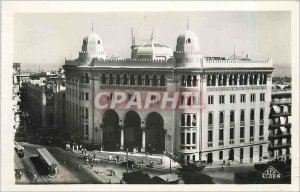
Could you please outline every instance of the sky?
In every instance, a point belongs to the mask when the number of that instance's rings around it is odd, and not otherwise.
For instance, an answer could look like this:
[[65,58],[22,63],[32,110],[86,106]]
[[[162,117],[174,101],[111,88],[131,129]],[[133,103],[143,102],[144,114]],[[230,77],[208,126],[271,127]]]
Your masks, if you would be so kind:
[[291,66],[291,16],[289,11],[264,11],[256,12],[221,11],[217,12],[135,12],[101,13],[21,13],[15,14],[14,21],[14,62],[20,62],[22,69],[38,70],[41,69],[45,70],[56,69],[64,64],[65,58],[69,59],[78,57],[78,53],[81,49],[83,38],[91,33],[93,24],[93,29],[102,39],[107,56],[119,56],[123,58],[130,58],[131,49],[130,48],[132,40],[131,33],[132,27],[137,34],[136,41],[141,43],[150,40],[152,29],[154,29],[154,34],[155,40],[168,46],[175,50],[177,37],[186,30],[187,22],[187,18],[189,18],[189,29],[195,33],[199,39],[200,45],[200,51],[203,56],[215,56],[230,57],[234,52],[235,46],[235,54],[240,56],[248,54],[251,59],[273,59],[276,73],[290,74]]

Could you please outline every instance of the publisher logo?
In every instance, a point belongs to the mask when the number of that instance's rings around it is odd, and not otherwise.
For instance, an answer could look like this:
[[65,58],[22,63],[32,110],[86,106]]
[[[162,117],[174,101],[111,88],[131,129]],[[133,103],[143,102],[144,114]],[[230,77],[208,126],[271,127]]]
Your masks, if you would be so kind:
[[279,179],[281,178],[281,174],[273,167],[271,166],[262,174],[262,178],[265,179]]

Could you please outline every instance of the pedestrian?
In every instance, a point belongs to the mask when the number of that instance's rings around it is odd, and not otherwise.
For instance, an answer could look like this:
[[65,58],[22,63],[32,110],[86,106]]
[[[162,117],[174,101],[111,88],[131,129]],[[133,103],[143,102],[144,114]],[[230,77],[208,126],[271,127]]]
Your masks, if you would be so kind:
[[117,160],[118,161],[116,156],[115,159],[115,164],[117,164]]
[[126,156],[123,156],[123,161],[126,161]]
[[89,158],[86,159],[87,164],[89,164]]
[[223,171],[224,168],[222,164],[221,170]]
[[64,165],[66,165],[66,161],[64,159]]
[[79,146],[77,144],[76,146],[76,150],[78,151],[79,150]]
[[81,166],[82,165],[78,164],[78,170],[81,170]]
[[34,182],[37,183],[37,176],[38,175],[34,174]]
[[112,158],[112,155],[109,155],[109,159],[111,162]]
[[82,147],[81,151],[82,149],[82,154],[84,154],[84,149]]
[[80,144],[79,148],[82,149],[82,145]]
[[91,168],[93,168],[94,164],[95,163],[91,163]]

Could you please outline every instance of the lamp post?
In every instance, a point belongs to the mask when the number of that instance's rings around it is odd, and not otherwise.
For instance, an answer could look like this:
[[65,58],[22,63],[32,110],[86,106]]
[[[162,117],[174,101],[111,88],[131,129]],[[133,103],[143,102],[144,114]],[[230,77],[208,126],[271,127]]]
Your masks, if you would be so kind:
[[171,173],[171,157],[169,157],[170,161],[170,175]]
[[126,165],[126,171],[128,174],[128,147],[126,150],[126,162],[127,160]]

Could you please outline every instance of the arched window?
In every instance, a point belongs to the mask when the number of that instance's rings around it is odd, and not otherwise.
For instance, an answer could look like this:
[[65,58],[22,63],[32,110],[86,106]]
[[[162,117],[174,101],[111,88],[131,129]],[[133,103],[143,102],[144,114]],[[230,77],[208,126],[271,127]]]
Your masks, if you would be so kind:
[[191,117],[188,113],[187,118],[187,126],[191,126]]
[[226,86],[227,82],[227,75],[223,75],[223,84],[222,82],[223,86]]
[[240,74],[239,85],[243,85],[244,83],[244,75],[242,74]]
[[255,117],[255,113],[254,109],[252,109],[250,115],[250,120],[253,121]]
[[249,84],[252,85],[253,85],[253,79],[254,81],[253,76],[253,74],[250,74],[250,80]]
[[118,74],[116,74],[116,84],[119,85],[120,85],[121,81],[120,80],[120,75]]
[[85,73],[84,81],[85,83],[89,83],[89,78],[88,73]]
[[263,75],[261,74],[260,73],[259,78],[260,76],[259,81],[260,86],[263,82]]
[[181,86],[186,86],[186,82],[185,75],[182,75],[181,80]]
[[87,43],[86,39],[84,39],[83,42],[84,45],[88,44]]
[[264,109],[260,109],[260,120],[263,120],[264,118]]
[[219,123],[222,124],[224,123],[224,112],[220,112],[219,115]]
[[230,75],[229,80],[229,85],[232,85],[233,83],[233,75]]
[[197,80],[198,82],[197,77],[195,74],[193,77],[193,86],[196,87],[197,85]]
[[100,40],[98,40],[98,44],[100,44]]
[[244,85],[247,85],[248,83],[248,75],[246,73],[244,76]]
[[190,87],[191,87],[192,81],[191,75],[188,75],[187,78],[187,86]]
[[130,85],[135,85],[135,78],[133,74],[131,74],[130,77]]
[[123,85],[127,85],[128,83],[128,79],[127,74],[123,74]]
[[236,75],[238,74],[234,75],[234,85],[238,85],[237,84],[238,75]]
[[103,84],[106,84],[106,76],[103,72],[101,79],[101,83]]
[[222,86],[222,75],[218,75],[218,86]]
[[257,85],[257,78],[258,80],[257,74],[254,74],[254,80],[253,84],[256,85]]
[[193,115],[192,126],[196,126],[197,121],[196,114]]
[[111,73],[109,76],[109,84],[113,84],[113,75]]
[[245,117],[244,110],[241,110],[241,114],[240,119],[241,122],[244,122],[245,118],[243,117]]
[[208,124],[211,125],[213,124],[213,114],[211,113],[209,113],[208,118]]
[[212,86],[215,86],[216,84],[216,76],[214,75],[212,75]]
[[145,85],[148,86],[150,85],[150,78],[148,74],[146,74],[145,77]]
[[183,113],[181,116],[181,126],[185,126],[185,115]]
[[264,74],[263,83],[263,84],[267,84],[267,74]]
[[165,75],[161,75],[160,78],[160,86],[165,86],[166,84],[166,82]]
[[187,43],[191,43],[191,39],[189,37],[187,40]]
[[230,114],[230,122],[233,123],[234,123],[235,118],[233,117],[235,117],[234,114],[235,116],[234,111],[231,111]]
[[157,75],[153,75],[152,80],[152,84],[153,86],[157,86],[158,84],[158,82]]
[[137,78],[138,79],[137,82],[138,80],[138,85],[142,85],[142,75],[140,73]]
[[209,75],[207,75],[207,86],[211,86],[211,76]]

